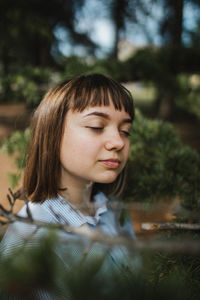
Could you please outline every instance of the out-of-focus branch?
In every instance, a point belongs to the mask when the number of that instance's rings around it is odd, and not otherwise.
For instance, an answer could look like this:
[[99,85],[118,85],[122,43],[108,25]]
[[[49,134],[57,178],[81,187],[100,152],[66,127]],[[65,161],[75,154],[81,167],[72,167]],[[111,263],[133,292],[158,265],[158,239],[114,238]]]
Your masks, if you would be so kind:
[[153,231],[154,230],[172,230],[176,229],[187,230],[200,230],[200,224],[198,223],[193,224],[185,223],[172,223],[168,222],[164,223],[155,223],[145,222],[147,223],[142,223],[141,226],[142,229],[145,230]]
[[[163,251],[173,253],[179,253],[195,255],[200,255],[200,242],[192,240],[172,241],[158,241],[154,240],[150,241],[145,241],[133,240],[129,238],[121,236],[115,236],[115,237],[107,235],[101,232],[92,230],[88,227],[83,226],[79,227],[75,227],[65,224],[58,223],[58,224],[44,222],[33,219],[30,211],[28,205],[28,199],[24,196],[24,201],[27,207],[27,217],[23,217],[13,213],[13,204],[16,200],[18,195],[11,193],[11,198],[9,202],[11,206],[10,210],[5,209],[1,204],[0,207],[0,216],[6,219],[5,223],[12,223],[16,221],[19,221],[31,224],[36,226],[36,230],[41,227],[45,227],[62,230],[67,233],[71,233],[87,237],[93,242],[97,242],[105,244],[112,247],[114,246],[121,245],[126,247],[134,251]],[[174,229],[173,224],[167,223],[173,226],[169,229]],[[191,225],[190,223],[186,225]]]
[[121,245],[126,247],[134,252],[137,251],[162,251],[172,253],[178,253],[194,255],[200,255],[200,242],[196,242],[192,240],[182,240],[181,242],[173,241],[154,241],[156,240],[148,241],[141,241],[137,240],[135,241],[126,237],[118,236],[114,237],[104,234],[104,233],[91,230],[89,227],[75,227],[68,225],[59,224],[55,224],[32,220],[29,218],[14,216],[11,221],[21,221],[27,223],[36,225],[37,228],[42,227],[46,226],[46,227],[55,229],[59,229],[68,233],[78,234],[79,235],[84,236],[88,238],[93,242],[97,242],[105,244],[112,247],[114,246]]
[[[169,204],[163,203],[144,203],[138,202],[126,203],[119,201],[112,201],[114,200],[107,202],[107,207],[112,209],[116,211],[123,209],[130,211],[134,210],[138,210],[142,212],[148,212],[146,213],[157,212],[168,212],[169,210]],[[9,191],[10,195],[7,195],[7,198],[11,206],[11,210],[14,207],[16,200],[20,200],[24,202],[25,204],[29,203],[29,201],[26,196],[23,190],[20,190],[15,193],[14,194],[10,188]],[[195,215],[195,217],[200,216],[200,212],[192,212],[186,209],[181,207],[180,203],[175,203],[170,206],[170,210],[174,210],[179,212],[181,216],[186,217],[190,217]],[[83,204],[75,206],[77,210],[86,209],[84,208],[92,209],[94,205],[87,203],[87,208],[84,202]],[[70,199],[66,199],[67,202]]]

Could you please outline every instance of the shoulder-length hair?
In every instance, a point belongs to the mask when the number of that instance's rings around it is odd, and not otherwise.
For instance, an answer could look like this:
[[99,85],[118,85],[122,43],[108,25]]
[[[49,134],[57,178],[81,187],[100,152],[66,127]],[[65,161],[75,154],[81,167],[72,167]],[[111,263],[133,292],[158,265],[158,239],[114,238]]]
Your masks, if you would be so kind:
[[[91,74],[72,79],[67,81],[54,87],[46,94],[36,110],[33,116],[31,124],[31,136],[29,152],[27,158],[27,162],[25,170],[23,187],[27,196],[34,202],[40,203],[47,199],[57,197],[60,190],[59,185],[61,172],[60,153],[61,137],[62,139],[65,116],[69,110],[81,112],[87,107],[102,106],[108,106],[112,102],[116,110],[120,110],[124,109],[130,116],[133,121],[134,117],[134,109],[132,96],[126,88],[114,80],[100,74]],[[114,182],[109,184],[103,184],[95,183],[93,189],[93,195],[99,190],[103,191],[106,195],[118,196],[123,190],[125,179],[125,173],[124,169]]]

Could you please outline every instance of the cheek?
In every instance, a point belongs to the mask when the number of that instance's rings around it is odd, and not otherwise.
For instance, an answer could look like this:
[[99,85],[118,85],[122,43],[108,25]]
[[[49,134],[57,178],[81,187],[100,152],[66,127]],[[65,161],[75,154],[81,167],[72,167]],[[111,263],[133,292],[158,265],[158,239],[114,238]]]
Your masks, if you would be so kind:
[[82,158],[83,159],[89,155],[95,155],[96,151],[97,153],[98,146],[98,142],[95,142],[95,141],[88,138],[86,137],[88,136],[78,135],[80,136],[76,136],[76,138],[72,138],[74,139],[70,141],[72,142],[70,148],[71,146],[72,155],[75,156],[75,154],[80,155]]
[[96,143],[79,132],[75,132],[71,134],[65,134],[61,143],[61,147],[60,156],[61,162],[64,161],[72,162],[80,161],[84,162],[84,158],[91,157],[96,155],[98,151],[98,143]]

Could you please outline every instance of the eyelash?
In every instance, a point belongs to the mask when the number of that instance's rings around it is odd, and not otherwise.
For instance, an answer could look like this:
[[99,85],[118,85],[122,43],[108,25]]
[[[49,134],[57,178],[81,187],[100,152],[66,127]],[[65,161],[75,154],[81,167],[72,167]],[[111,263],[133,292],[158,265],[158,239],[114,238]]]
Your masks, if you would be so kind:
[[[93,127],[87,126],[85,127],[95,131],[101,131],[105,128],[101,127]],[[129,137],[131,135],[130,132],[122,130],[121,131],[125,136]]]
[[126,131],[122,131],[124,130],[120,131],[124,133],[122,134],[124,134],[128,137],[130,137],[131,133],[130,135],[130,132]]
[[103,130],[103,127],[96,127],[86,126],[86,128],[88,128],[92,130],[100,131]]

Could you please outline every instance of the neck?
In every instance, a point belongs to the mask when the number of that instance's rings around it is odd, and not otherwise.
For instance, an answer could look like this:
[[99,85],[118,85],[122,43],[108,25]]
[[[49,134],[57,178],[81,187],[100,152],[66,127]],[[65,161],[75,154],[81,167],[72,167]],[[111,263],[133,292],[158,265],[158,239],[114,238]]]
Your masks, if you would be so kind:
[[62,197],[64,197],[67,201],[75,206],[85,215],[93,215],[94,211],[93,202],[91,202],[91,195],[93,186],[93,182],[72,182],[72,180],[68,180],[64,182],[66,182],[66,185],[63,181],[61,187],[67,189],[60,193]]

